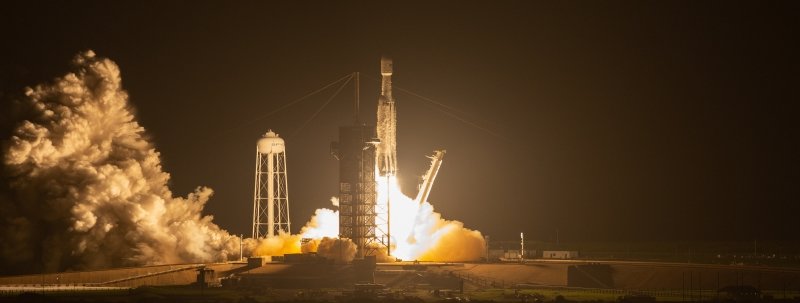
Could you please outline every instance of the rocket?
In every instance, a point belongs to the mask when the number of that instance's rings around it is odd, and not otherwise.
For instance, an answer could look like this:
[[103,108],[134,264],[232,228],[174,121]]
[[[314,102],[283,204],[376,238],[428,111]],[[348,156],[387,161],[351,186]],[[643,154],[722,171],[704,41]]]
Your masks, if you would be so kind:
[[396,142],[396,110],[395,101],[392,95],[392,83],[391,78],[393,71],[392,59],[385,56],[381,58],[381,94],[378,100],[376,129],[378,138],[380,141],[377,146],[377,152],[376,156],[378,171],[381,176],[385,176],[396,175],[397,171]]

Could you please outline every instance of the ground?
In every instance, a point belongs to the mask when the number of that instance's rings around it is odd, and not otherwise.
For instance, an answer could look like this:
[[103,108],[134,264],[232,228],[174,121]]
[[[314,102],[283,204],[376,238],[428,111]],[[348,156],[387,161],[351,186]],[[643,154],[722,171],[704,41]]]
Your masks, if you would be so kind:
[[[353,302],[368,300],[407,302],[431,302],[460,300],[506,302],[537,301],[599,301],[608,302],[624,300],[640,302],[654,300],[661,302],[705,301],[723,298],[728,294],[716,292],[723,286],[748,285],[760,290],[762,295],[777,300],[800,298],[800,269],[793,268],[625,261],[564,261],[536,260],[523,263],[407,263],[379,264],[373,274],[375,284],[355,282],[357,275],[351,266],[328,263],[268,264],[262,267],[247,267],[245,263],[188,264],[10,277],[0,278],[0,301],[37,302],[282,302],[290,301]],[[218,278],[225,278],[221,286],[200,288],[195,282],[197,269],[202,266],[214,269]]]

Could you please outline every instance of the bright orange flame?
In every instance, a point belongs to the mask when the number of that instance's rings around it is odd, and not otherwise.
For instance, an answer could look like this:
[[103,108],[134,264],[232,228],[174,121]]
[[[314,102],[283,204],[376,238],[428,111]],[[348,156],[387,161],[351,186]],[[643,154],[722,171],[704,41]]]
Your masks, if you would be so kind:
[[[405,260],[438,261],[469,261],[481,259],[485,251],[485,245],[483,237],[480,232],[464,228],[462,222],[443,219],[427,201],[420,203],[402,193],[396,176],[387,177],[377,177],[377,202],[384,203],[389,197],[391,218],[390,225],[392,252],[392,256]],[[281,235],[282,240],[299,242],[299,238],[310,238],[317,242],[326,237],[331,238],[338,238],[339,217],[337,211],[325,208],[315,210],[315,214],[307,224],[302,229],[299,236]],[[291,245],[275,239],[270,241],[262,240],[258,246],[258,251],[279,254],[299,251],[299,245]],[[386,220],[386,214],[382,214],[376,220],[376,224]],[[310,251],[316,251],[316,245],[306,247]]]
[[[389,197],[391,218],[390,226],[392,249],[392,255],[398,258],[406,260],[441,261],[468,261],[480,259],[485,250],[485,243],[480,232],[464,228],[461,222],[442,219],[440,214],[435,212],[433,206],[425,200],[421,203],[405,195],[401,192],[398,180],[395,176],[377,177],[377,198],[380,203],[384,203]],[[378,217],[378,222],[386,219]]]

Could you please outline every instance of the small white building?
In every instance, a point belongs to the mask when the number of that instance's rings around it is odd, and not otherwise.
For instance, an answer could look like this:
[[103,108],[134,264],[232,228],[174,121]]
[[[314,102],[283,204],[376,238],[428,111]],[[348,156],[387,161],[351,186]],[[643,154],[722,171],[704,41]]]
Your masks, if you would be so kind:
[[542,254],[542,258],[547,259],[571,259],[578,258],[579,254],[578,255],[578,251],[543,251]]
[[[520,250],[518,249],[515,250],[511,249],[492,249],[488,250],[489,257],[487,258],[491,261],[504,260],[521,260],[520,254]],[[526,250],[525,253],[524,258],[529,259],[534,258],[536,251],[534,250]]]

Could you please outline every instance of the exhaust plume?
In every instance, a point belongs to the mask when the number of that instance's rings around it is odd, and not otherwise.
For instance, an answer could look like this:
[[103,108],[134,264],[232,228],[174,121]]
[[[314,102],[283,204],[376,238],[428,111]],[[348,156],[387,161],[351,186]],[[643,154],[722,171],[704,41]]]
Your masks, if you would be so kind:
[[4,210],[0,218],[4,227],[0,240],[3,266],[14,271],[60,271],[68,269],[88,269],[130,265],[220,261],[238,253],[238,240],[214,224],[211,216],[203,216],[200,212],[214,191],[202,186],[186,197],[175,197],[167,186],[170,176],[162,170],[160,156],[146,137],[144,128],[137,123],[128,102],[128,96],[121,86],[120,70],[112,60],[98,57],[90,50],[76,56],[73,61],[73,71],[49,83],[26,89],[24,97],[17,101],[23,115],[14,118],[16,122],[11,137],[3,143],[3,168],[9,193],[0,206]]
[[250,238],[245,239],[243,243],[245,252],[249,252],[249,256],[279,256],[292,253],[299,253],[302,251],[300,235],[292,235],[281,231],[277,236],[273,236],[269,237],[256,239]]
[[[407,196],[399,190],[399,184],[396,177],[391,176],[387,178],[378,178],[378,200],[383,201],[387,200],[387,195],[391,195],[391,210],[392,256],[405,260],[436,261],[475,261],[483,257],[485,249],[485,240],[479,231],[465,228],[461,222],[442,218],[441,214],[434,211],[434,206],[427,201],[418,201]],[[390,186],[396,190],[389,190]]]
[[[0,265],[5,273],[48,272],[146,265],[223,261],[239,257],[239,239],[212,223],[213,216],[202,216],[202,209],[214,192],[210,188],[200,187],[185,197],[175,197],[167,186],[170,176],[162,169],[160,156],[146,136],[144,128],[137,123],[121,83],[120,70],[112,60],[98,57],[90,50],[75,56],[71,72],[50,82],[26,89],[24,96],[13,102],[18,107],[2,114],[10,117],[13,124],[10,137],[2,141],[2,176],[5,182],[0,185],[0,225]],[[444,220],[427,201],[416,201],[402,194],[397,183],[396,177],[378,178],[378,200],[392,196],[392,256],[408,260],[453,261],[478,260],[482,255],[485,245],[480,232],[464,228],[461,222]],[[339,216],[337,211],[323,208],[318,210],[296,236],[284,233],[263,239],[243,239],[245,254],[257,256],[316,251],[321,256],[340,263],[352,261],[357,247],[348,239],[338,239]],[[383,249],[378,257],[383,261],[392,261]],[[313,239],[301,247],[301,238]],[[338,207],[338,199],[332,198],[331,203]]]
[[338,237],[339,230],[339,216],[338,211],[331,210],[326,208],[316,209],[314,216],[309,221],[301,230],[302,238],[320,239],[326,237],[334,238]]
[[308,243],[303,246],[302,252],[306,253],[309,252],[316,252],[318,256],[334,261],[335,263],[342,264],[350,262],[355,258],[357,247],[350,239],[345,239],[329,237],[319,238],[311,239]]

